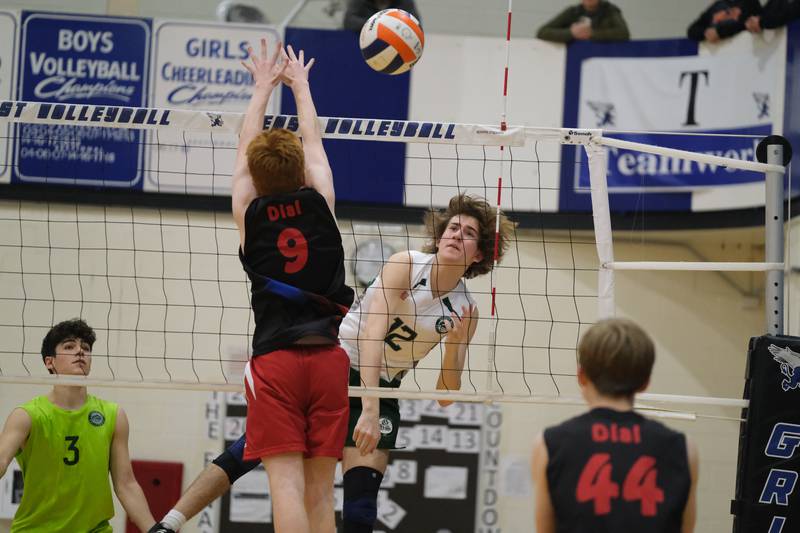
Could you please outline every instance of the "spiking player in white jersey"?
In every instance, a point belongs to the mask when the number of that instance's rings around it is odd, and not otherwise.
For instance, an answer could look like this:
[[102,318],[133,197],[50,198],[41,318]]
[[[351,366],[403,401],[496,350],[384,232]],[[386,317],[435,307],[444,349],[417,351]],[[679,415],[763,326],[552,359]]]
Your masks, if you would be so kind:
[[[462,279],[458,280],[457,285],[445,295],[435,294],[431,289],[431,277],[437,255],[409,250],[392,258],[390,262],[401,262],[403,271],[408,271],[411,289],[402,291],[391,313],[392,317],[384,341],[386,345],[382,354],[380,378],[387,382],[398,380],[420,360],[442,341],[442,336],[455,329],[456,321],[462,322],[476,316],[473,312],[475,302]],[[361,365],[358,339],[363,333],[358,330],[367,323],[369,311],[376,306],[375,299],[384,298],[380,288],[383,279],[378,276],[359,302],[351,308],[340,329],[340,341],[350,358],[352,371],[357,372]],[[472,228],[468,221],[464,230],[468,234]]]
[[[466,195],[453,196],[445,212],[430,212],[425,222],[432,241],[422,252],[406,251],[393,255],[358,303],[351,308],[340,326],[339,339],[351,360],[350,385],[399,388],[402,377],[444,340],[444,348],[437,388],[441,390],[459,390],[468,345],[477,328],[478,310],[463,280],[485,274],[493,269],[497,211],[484,200]],[[398,399],[364,397],[350,399],[350,430],[343,457],[344,484],[343,533],[371,532],[377,516],[377,499],[379,487],[388,463],[389,451],[395,448],[400,418]],[[497,247],[498,261],[507,247],[514,225],[501,214]],[[443,406],[452,402],[439,401]]]

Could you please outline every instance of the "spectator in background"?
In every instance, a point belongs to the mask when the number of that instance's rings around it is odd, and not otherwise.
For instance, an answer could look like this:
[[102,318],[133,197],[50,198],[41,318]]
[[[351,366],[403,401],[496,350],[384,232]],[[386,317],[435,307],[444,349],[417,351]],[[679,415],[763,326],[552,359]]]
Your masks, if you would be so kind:
[[356,32],[360,32],[363,26],[370,17],[379,11],[391,8],[401,9],[413,15],[417,20],[421,22],[414,0],[349,0],[347,8],[345,13],[343,25],[344,29]]
[[626,23],[619,8],[605,0],[581,0],[580,4],[567,8],[541,27],[537,33],[537,38],[553,42],[568,43],[574,40],[612,41],[624,41],[630,39],[630,34]]
[[714,43],[737,34],[745,29],[745,20],[754,15],[760,15],[762,10],[759,0],[716,0],[690,25],[687,31],[688,38],[697,41],[706,41]]
[[764,29],[774,29],[786,25],[791,21],[800,17],[800,0],[768,0],[760,15],[753,15],[748,18],[745,23],[746,29],[753,33],[759,33]]

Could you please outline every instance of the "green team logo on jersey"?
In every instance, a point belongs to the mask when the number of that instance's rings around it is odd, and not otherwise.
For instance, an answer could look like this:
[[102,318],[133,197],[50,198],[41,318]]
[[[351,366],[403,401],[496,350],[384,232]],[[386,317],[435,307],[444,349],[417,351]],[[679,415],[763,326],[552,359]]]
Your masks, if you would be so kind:
[[448,316],[441,316],[436,320],[435,327],[436,331],[440,334],[445,334],[449,331],[454,328],[454,322],[452,318]]
[[102,426],[105,422],[105,417],[101,412],[97,411],[91,411],[88,416],[88,420],[92,425],[97,426]]

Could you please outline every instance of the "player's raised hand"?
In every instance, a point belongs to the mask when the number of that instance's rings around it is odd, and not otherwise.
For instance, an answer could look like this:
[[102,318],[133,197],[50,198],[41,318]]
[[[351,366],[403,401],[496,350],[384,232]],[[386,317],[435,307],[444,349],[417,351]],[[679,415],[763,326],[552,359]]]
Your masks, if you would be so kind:
[[285,70],[283,71],[281,81],[288,86],[292,87],[297,83],[307,82],[309,72],[315,61],[312,57],[306,64],[303,49],[297,55],[291,45],[287,45],[284,57],[287,63]]
[[256,87],[267,88],[273,88],[280,82],[282,73],[286,67],[286,62],[283,58],[282,49],[282,43],[278,43],[273,53],[268,55],[268,48],[266,38],[260,39],[260,53],[258,56],[250,45],[247,50],[250,62],[242,61],[242,65],[248,70],[253,77]]

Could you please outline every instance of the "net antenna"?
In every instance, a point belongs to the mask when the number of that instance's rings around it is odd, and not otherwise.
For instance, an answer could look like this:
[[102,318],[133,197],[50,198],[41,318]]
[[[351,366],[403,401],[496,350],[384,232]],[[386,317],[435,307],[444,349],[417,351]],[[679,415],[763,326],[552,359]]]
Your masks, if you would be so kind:
[[[494,241],[494,249],[493,266],[490,276],[491,290],[492,294],[490,316],[490,334],[491,342],[488,351],[488,363],[486,377],[486,388],[490,391],[496,390],[493,372],[496,368],[496,354],[495,347],[497,343],[497,314],[496,299],[497,291],[495,278],[498,265],[498,258],[501,220],[500,215],[502,208],[502,192],[503,174],[506,164],[506,147],[501,144],[500,149],[501,156],[497,186],[497,199],[495,208],[497,212]],[[508,88],[511,41],[511,34],[513,7],[513,0],[508,0],[505,48],[505,62],[503,75],[502,108],[500,127],[500,131],[507,131],[508,101]]]
[[[0,327],[6,333],[0,347],[0,383],[75,384],[117,387],[241,391],[241,367],[248,353],[252,327],[246,278],[237,258],[238,234],[229,217],[191,209],[114,207],[66,209],[54,203],[43,208],[30,201],[0,201],[0,243],[5,261],[0,262]],[[595,239],[553,239],[544,231],[518,230],[513,252],[495,269],[490,288],[478,279],[469,281],[470,290],[484,309],[491,305],[494,318],[480,325],[471,346],[461,392],[435,389],[436,356],[428,356],[434,367],[414,367],[416,390],[351,388],[351,394],[461,401],[582,404],[575,385],[577,339],[583,327],[614,314],[614,281],[617,270],[650,269],[767,271],[779,275],[783,272],[782,237],[771,235],[767,261],[760,263],[695,263],[615,262],[606,176],[606,148],[620,148],[766,174],[781,195],[784,167],[777,148],[765,164],[624,141],[604,136],[602,130],[479,125],[474,124],[320,117],[323,137],[361,142],[406,142],[406,205],[442,207],[453,194],[468,191],[516,208],[508,213],[510,218],[549,210],[543,198],[557,195],[558,157],[539,158],[540,149],[555,155],[563,144],[582,146],[588,157]],[[143,174],[158,182],[158,192],[185,193],[207,179],[215,194],[225,195],[221,176],[230,176],[243,115],[238,113],[1,101],[0,126],[17,123],[42,126],[25,134],[20,126],[7,127],[16,145],[34,141],[48,147],[61,132],[88,127],[147,130]],[[96,358],[105,358],[88,379],[46,375],[38,352],[40,340],[53,321],[78,314],[85,315],[102,336],[115,339]],[[746,404],[740,399],[642,394],[641,401],[740,407]],[[377,236],[416,247],[426,239],[413,224],[395,231],[378,230]],[[353,222],[339,218],[345,243],[376,237],[356,230]],[[265,128],[297,129],[296,116],[265,116]],[[782,200],[772,199],[767,205],[772,227],[782,226]],[[117,272],[111,253],[133,258],[134,272]],[[777,286],[768,312],[782,311],[782,293]],[[105,266],[80,259],[87,254],[96,259],[105,253]],[[182,141],[159,142],[159,133],[168,133]],[[150,315],[163,316],[162,329],[155,328]],[[485,175],[501,176],[496,186],[487,185]],[[520,244],[543,253],[520,253]],[[39,289],[51,283],[57,291],[47,294]],[[560,259],[550,252],[560,247],[567,252]],[[353,264],[354,250],[346,250],[348,266]],[[509,168],[507,183],[503,184],[503,165]],[[67,284],[73,292],[61,294]],[[500,198],[501,185],[508,193]]]

